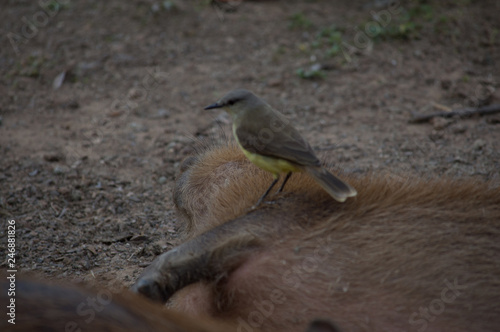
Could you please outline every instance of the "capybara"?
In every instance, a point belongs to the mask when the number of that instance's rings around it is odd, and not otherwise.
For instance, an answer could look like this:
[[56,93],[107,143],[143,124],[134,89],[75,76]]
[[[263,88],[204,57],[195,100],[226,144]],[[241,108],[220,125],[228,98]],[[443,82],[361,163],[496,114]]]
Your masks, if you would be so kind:
[[343,331],[498,331],[500,327],[500,188],[490,183],[472,179],[426,178],[385,174],[342,175],[358,192],[358,196],[343,203],[336,202],[306,174],[294,174],[288,182],[284,192],[272,195],[256,209],[250,209],[271,181],[271,175],[250,163],[238,147],[227,144],[209,147],[184,162],[174,192],[174,200],[185,226],[185,243],[159,256],[143,273],[134,286],[134,290],[160,302],[168,302],[171,308],[197,316],[209,316],[235,325],[237,331],[304,331],[309,322],[317,318],[325,318],[334,322]]
[[[20,332],[47,331],[76,332],[89,331],[136,332],[140,331],[163,332],[234,332],[238,327],[214,321],[208,318],[195,317],[170,310],[161,305],[152,302],[139,295],[132,293],[128,290],[112,291],[105,289],[93,289],[71,284],[64,284],[23,277],[19,278],[18,274],[1,275],[0,288],[0,301],[7,313],[0,321],[0,331],[16,331]],[[310,323],[306,332],[339,332],[335,324],[330,321],[318,318]]]
[[[105,289],[95,290],[68,284],[63,285],[59,283],[42,281],[31,278],[22,278],[14,281],[13,287],[11,281],[2,275],[0,300],[7,313],[0,321],[0,331],[63,331],[67,332],[90,331],[141,331],[176,332],[180,331],[193,332],[209,332],[234,331],[234,329],[211,321],[207,319],[194,319],[182,313],[176,313],[135,294],[127,290],[115,292]],[[14,293],[9,293],[8,288],[13,289]]]

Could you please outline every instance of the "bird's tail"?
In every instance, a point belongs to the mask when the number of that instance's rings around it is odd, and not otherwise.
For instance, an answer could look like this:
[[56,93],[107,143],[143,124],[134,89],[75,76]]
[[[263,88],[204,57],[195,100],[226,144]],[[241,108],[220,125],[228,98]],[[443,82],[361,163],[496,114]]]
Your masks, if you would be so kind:
[[319,167],[306,167],[305,170],[316,182],[336,200],[339,202],[343,202],[349,197],[353,197],[357,195],[357,191],[352,187],[348,184],[329,172],[325,168]]

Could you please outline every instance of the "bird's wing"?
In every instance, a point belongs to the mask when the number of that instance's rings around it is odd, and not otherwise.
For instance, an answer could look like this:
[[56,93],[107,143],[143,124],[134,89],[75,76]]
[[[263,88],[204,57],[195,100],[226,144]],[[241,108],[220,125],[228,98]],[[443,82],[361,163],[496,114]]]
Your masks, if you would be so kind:
[[[289,120],[275,112],[261,119],[259,127],[255,121],[242,121],[235,130],[235,134],[239,143],[245,150],[262,155],[286,160],[302,166],[319,166],[320,162],[307,142],[301,136],[296,129],[289,124]],[[262,127],[262,123],[267,124]]]

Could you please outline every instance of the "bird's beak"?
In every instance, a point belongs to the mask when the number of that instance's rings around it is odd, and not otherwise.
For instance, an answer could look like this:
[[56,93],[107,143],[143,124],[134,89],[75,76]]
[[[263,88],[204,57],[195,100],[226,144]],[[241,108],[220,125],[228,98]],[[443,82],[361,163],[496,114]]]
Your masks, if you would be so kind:
[[204,110],[215,109],[215,108],[219,108],[223,107],[218,103],[215,103],[213,104],[212,104],[204,108]]

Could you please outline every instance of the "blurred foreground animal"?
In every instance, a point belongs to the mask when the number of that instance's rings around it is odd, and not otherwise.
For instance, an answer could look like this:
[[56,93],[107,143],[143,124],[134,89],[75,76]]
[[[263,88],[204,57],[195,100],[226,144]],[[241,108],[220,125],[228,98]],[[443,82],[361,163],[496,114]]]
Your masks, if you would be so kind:
[[[206,320],[194,320],[186,315],[173,312],[126,290],[119,292],[113,292],[104,289],[98,290],[91,290],[73,285],[59,285],[40,281],[33,279],[16,279],[14,296],[7,297],[7,290],[11,285],[4,276],[0,284],[1,290],[0,299],[2,304],[7,304],[14,298],[14,310],[7,308],[7,316],[0,319],[0,331],[129,331],[157,331],[168,332],[187,331],[191,332],[212,331],[234,331],[226,326]],[[9,323],[7,319],[12,319],[8,312],[13,312],[15,324]]]
[[[195,317],[167,309],[127,290],[119,292],[112,292],[105,289],[93,290],[74,285],[61,285],[56,283],[23,278],[15,281],[15,294],[8,295],[8,289],[12,287],[10,280],[3,276],[0,282],[0,303],[6,307],[7,315],[0,320],[0,331],[20,331],[24,332],[43,331],[63,331],[68,332],[97,331],[136,332],[140,331],[157,332],[234,332],[237,327],[220,322],[216,322],[212,319]],[[339,332],[333,324],[326,320],[316,320],[310,323],[306,332]]]
[[180,216],[186,225],[185,243],[159,256],[143,273],[134,286],[134,290],[175,309],[196,316],[207,316],[237,326],[237,331],[303,331],[311,320],[322,317],[332,320],[344,331],[496,331],[500,326],[500,189],[488,183],[467,179],[422,179],[368,174],[347,179],[358,191],[358,196],[343,203],[336,202],[310,177],[300,174],[290,179],[288,192],[275,195],[274,202],[247,213],[269,183],[272,175],[254,166],[235,145],[210,148],[183,163],[174,193],[174,199]]

